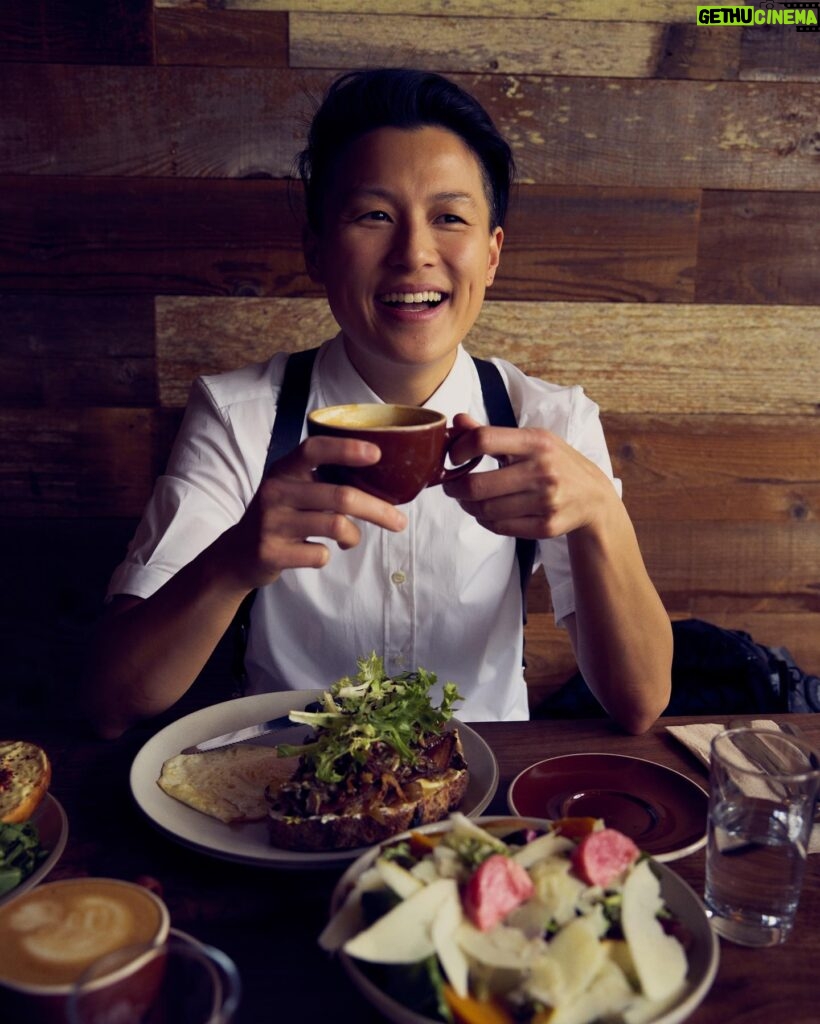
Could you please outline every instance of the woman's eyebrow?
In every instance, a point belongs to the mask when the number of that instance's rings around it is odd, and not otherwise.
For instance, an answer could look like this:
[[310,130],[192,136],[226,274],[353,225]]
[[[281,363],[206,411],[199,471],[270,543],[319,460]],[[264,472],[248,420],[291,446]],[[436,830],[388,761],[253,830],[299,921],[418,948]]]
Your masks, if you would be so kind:
[[[354,186],[343,195],[345,200],[370,197],[394,201],[397,196],[390,190],[376,185],[371,186]],[[432,202],[462,202],[477,206],[476,198],[469,192],[459,191],[445,191],[432,194],[429,198]]]

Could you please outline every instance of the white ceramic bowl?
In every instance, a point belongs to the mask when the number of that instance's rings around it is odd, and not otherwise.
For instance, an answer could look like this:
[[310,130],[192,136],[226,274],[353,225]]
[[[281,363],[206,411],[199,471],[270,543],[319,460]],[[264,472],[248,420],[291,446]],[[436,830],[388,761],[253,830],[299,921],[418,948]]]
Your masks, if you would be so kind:
[[[691,933],[692,941],[687,953],[689,968],[686,987],[677,1002],[647,1024],[680,1024],[690,1016],[708,993],[716,974],[719,960],[719,942],[711,928],[701,900],[688,884],[664,864],[655,862],[661,884],[662,897],[671,911]],[[368,1001],[392,1024],[441,1024],[441,1022],[414,1012],[379,989],[362,971],[355,960],[345,954],[339,953],[342,964],[354,984]],[[522,816],[486,816],[473,819],[480,826],[502,837],[524,828],[547,830],[550,824],[548,820]],[[349,866],[335,887],[331,901],[331,916],[339,908],[360,874],[370,866],[379,854],[381,845],[368,850]],[[450,829],[449,821],[444,821],[417,828],[413,832],[436,833]],[[390,845],[410,834],[405,833],[390,840]]]

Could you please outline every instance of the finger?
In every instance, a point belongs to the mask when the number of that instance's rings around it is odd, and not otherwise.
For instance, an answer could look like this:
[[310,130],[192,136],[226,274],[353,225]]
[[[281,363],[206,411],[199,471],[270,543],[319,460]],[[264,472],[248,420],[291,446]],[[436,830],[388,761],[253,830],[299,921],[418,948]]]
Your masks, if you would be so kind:
[[380,448],[373,443],[347,438],[323,437],[309,437],[289,454],[274,462],[268,472],[268,476],[279,476],[294,479],[310,479],[317,466],[324,464],[359,466],[371,465],[377,462],[381,456]]
[[[338,516],[360,519],[393,532],[403,531],[407,524],[406,515],[398,508],[353,486],[320,482],[311,475],[307,479],[290,477],[277,474],[264,480],[257,495],[263,510],[265,530],[291,537],[328,536],[350,546],[346,533],[339,536],[339,526],[335,526],[333,532],[328,532],[328,516]],[[317,518],[310,518],[312,512]],[[358,543],[358,536],[353,543]]]
[[[547,431],[540,428],[518,428],[478,425],[464,431],[453,443],[450,451],[451,457],[457,464],[479,455],[492,456],[504,465],[530,457],[540,457],[547,453],[558,439]],[[455,420],[453,429],[457,429]]]

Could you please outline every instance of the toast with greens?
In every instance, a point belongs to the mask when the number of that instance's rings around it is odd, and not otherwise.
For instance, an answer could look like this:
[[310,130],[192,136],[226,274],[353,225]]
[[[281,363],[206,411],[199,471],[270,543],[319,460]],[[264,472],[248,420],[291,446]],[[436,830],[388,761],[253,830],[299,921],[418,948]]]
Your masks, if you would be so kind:
[[429,696],[437,676],[423,669],[388,678],[381,659],[374,653],[358,661],[358,675],[341,679],[322,696],[320,711],[293,711],[290,718],[313,727],[315,736],[299,748],[283,746],[278,749],[283,756],[299,755],[298,765],[290,780],[268,790],[271,843],[285,848],[312,851],[348,849],[378,843],[406,829],[442,819],[461,803],[470,777],[458,732],[452,723],[452,707],[460,697],[454,683],[443,684],[441,701],[436,707]]

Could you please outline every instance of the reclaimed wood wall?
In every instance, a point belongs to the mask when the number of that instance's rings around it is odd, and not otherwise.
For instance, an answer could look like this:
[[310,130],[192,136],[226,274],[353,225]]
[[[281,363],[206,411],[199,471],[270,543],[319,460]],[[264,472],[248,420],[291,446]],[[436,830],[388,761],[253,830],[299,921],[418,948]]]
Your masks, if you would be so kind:
[[[192,376],[311,343],[333,327],[303,268],[293,161],[317,98],[338,70],[379,62],[423,66],[448,73],[481,98],[514,146],[520,174],[499,276],[470,344],[476,352],[499,352],[531,372],[564,383],[580,382],[600,404],[614,460],[650,569],[669,611],[747,630],[762,643],[787,646],[804,669],[820,673],[820,34],[779,26],[746,29],[696,26],[694,0],[395,0],[48,0],[7,0],[0,8],[0,416],[3,428],[3,560],[13,574],[3,591],[4,641],[32,686],[70,671],[105,582],[162,467]],[[532,686],[539,693],[572,668],[566,644],[551,624],[544,588],[536,588],[528,649]]]

